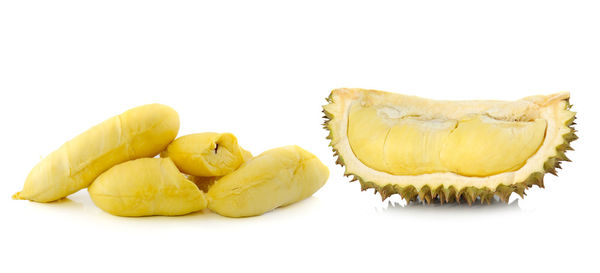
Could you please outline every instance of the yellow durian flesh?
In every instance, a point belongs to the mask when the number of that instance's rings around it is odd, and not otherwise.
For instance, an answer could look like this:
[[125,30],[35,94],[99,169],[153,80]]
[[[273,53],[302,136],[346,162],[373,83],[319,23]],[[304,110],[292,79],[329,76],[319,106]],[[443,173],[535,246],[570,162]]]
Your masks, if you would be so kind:
[[425,112],[421,115],[399,115],[393,116],[388,107],[381,107],[355,104],[350,108],[348,127],[349,144],[356,155],[363,163],[377,170],[396,175],[416,175],[440,172],[450,172],[467,176],[487,176],[499,173],[516,170],[524,165],[527,159],[535,153],[544,139],[546,123],[542,118],[529,121],[507,121],[495,119],[483,114],[470,114],[458,119],[446,119],[438,117],[427,117]]
[[350,111],[348,126],[348,138],[353,151],[360,160],[368,166],[381,171],[385,171],[394,174],[420,174],[446,170],[438,157],[442,142],[441,138],[449,133],[455,126],[456,122],[435,120],[427,122],[423,122],[410,117],[399,119],[391,119],[380,113],[376,107],[365,107],[355,104]]
[[504,172],[515,171],[522,167],[525,163],[540,147],[544,139],[546,127],[546,122],[542,119],[536,119],[532,121],[500,121],[479,115],[469,117],[459,121],[457,126],[447,138],[439,154],[441,160],[449,171],[466,176],[488,176]]
[[285,206],[304,199],[310,196],[324,185],[329,175],[329,170],[317,157],[297,146],[286,146],[267,151],[251,159],[235,171],[219,179],[208,191],[209,209],[221,215],[231,217],[243,217],[260,215],[281,206]]
[[183,136],[178,138],[169,145],[166,151],[161,154],[162,157],[170,157],[181,171],[190,175],[206,177],[221,176],[229,173],[238,168],[244,161],[244,157],[252,157],[249,153],[241,148],[238,144],[237,138],[233,134],[227,133],[210,133],[200,133]]
[[12,197],[16,199],[26,199],[39,202],[50,202],[67,196],[87,186],[103,172],[115,165],[130,160],[145,157],[152,157],[160,153],[176,136],[179,129],[179,117],[176,111],[167,106],[158,104],[150,104],[137,107],[109,119],[95,126],[62,145],[59,149],[51,153],[36,165],[29,174],[25,182],[23,190]]
[[169,158],[142,158],[117,165],[100,175],[91,185],[88,189],[91,198],[98,207],[111,214],[119,216],[181,215],[204,209],[207,205],[207,201],[203,192],[198,189],[195,184],[183,175]]

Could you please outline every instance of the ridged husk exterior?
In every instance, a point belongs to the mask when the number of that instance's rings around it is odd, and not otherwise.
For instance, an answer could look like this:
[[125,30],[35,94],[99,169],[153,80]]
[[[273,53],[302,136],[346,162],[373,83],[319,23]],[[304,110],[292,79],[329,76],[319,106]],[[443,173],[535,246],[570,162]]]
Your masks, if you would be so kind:
[[[438,201],[442,204],[456,202],[458,203],[465,202],[470,205],[479,200],[483,204],[485,203],[490,204],[495,195],[503,202],[508,203],[510,197],[513,192],[518,194],[522,199],[526,194],[526,190],[536,185],[540,188],[544,188],[544,177],[545,173],[550,173],[557,176],[556,168],[561,169],[561,162],[566,161],[572,161],[564,154],[569,150],[574,150],[569,144],[578,138],[574,127],[576,118],[575,116],[564,123],[571,130],[562,136],[564,140],[562,144],[556,147],[556,156],[548,158],[543,165],[543,171],[534,172],[530,174],[528,178],[523,181],[509,185],[501,184],[494,189],[484,187],[480,188],[471,186],[458,189],[453,186],[448,186],[442,185],[435,188],[426,185],[418,189],[411,185],[402,187],[402,186],[392,184],[380,185],[372,181],[367,181],[349,170],[345,165],[343,159],[333,144],[333,135],[330,123],[334,118],[333,114],[329,112],[325,108],[325,104],[323,112],[325,121],[323,124],[323,128],[329,131],[328,138],[336,159],[336,163],[346,168],[344,176],[351,177],[350,182],[359,181],[362,191],[372,188],[375,193],[380,193],[383,202],[393,194],[398,194],[408,203],[415,201],[425,202],[429,204],[434,201]],[[333,103],[333,92],[325,99],[329,104]],[[566,102],[566,110],[570,110],[572,106],[567,97]]]

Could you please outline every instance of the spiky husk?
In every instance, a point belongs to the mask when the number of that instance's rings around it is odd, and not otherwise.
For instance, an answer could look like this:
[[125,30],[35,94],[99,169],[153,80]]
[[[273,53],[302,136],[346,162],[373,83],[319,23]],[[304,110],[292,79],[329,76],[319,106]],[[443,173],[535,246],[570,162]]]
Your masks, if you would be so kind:
[[[544,177],[545,173],[550,173],[557,176],[557,169],[561,169],[561,162],[566,161],[572,161],[564,154],[569,150],[574,150],[569,144],[578,138],[574,126],[576,117],[575,116],[564,123],[571,130],[562,136],[564,140],[562,144],[556,147],[556,156],[548,158],[543,165],[543,171],[533,173],[524,181],[508,185],[501,184],[497,186],[495,190],[486,187],[480,188],[471,186],[457,189],[453,185],[446,187],[444,185],[433,188],[426,185],[418,189],[411,185],[403,187],[398,185],[388,184],[383,186],[371,181],[365,181],[359,176],[347,170],[344,175],[351,178],[350,182],[359,181],[362,191],[372,188],[375,194],[379,193],[383,201],[394,194],[398,194],[408,203],[415,201],[425,202],[429,204],[433,201],[437,201],[441,204],[454,202],[458,203],[465,202],[470,205],[479,200],[481,204],[490,204],[495,195],[503,202],[508,203],[512,193],[516,193],[523,199],[526,195],[526,190],[536,185],[540,188],[544,188]],[[332,144],[332,133],[329,123],[333,119],[333,115],[327,111],[323,110],[325,122],[323,124],[323,128],[329,131],[327,138],[331,141],[329,145],[332,149],[336,158],[336,164],[345,167],[344,161],[337,150]],[[572,106],[567,98],[566,101],[566,110],[570,110]],[[326,100],[329,103],[333,103],[332,93]]]

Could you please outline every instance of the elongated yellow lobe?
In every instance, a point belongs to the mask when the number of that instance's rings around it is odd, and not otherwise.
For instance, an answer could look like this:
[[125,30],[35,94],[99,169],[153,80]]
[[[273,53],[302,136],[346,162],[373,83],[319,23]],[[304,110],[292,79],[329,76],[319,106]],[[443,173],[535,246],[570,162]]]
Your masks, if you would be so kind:
[[59,149],[51,153],[36,165],[28,175],[23,190],[12,197],[16,199],[25,199],[40,202],[50,202],[67,196],[87,186],[103,172],[115,165],[130,160],[145,157],[152,157],[163,151],[176,136],[179,129],[179,116],[171,107],[159,104],[150,104],[131,109],[117,116],[111,118],[95,126],[62,145]]
[[195,184],[183,175],[169,158],[141,158],[116,165],[98,177],[88,189],[90,196],[96,205],[103,210],[114,215],[123,216],[177,215],[181,215],[204,209],[207,203],[204,193],[197,188]]
[[209,209],[224,216],[233,217],[242,217],[259,215],[272,210],[278,207],[287,205],[304,199],[310,196],[324,185],[329,175],[329,170],[317,157],[297,146],[287,146],[267,151],[251,159],[235,171],[217,180],[207,193],[209,201]]
[[487,176],[499,173],[517,170],[523,166],[528,158],[532,156],[537,151],[544,139],[546,127],[546,122],[541,119],[526,122],[520,121],[500,121],[484,116],[471,116],[460,121],[456,129],[448,136],[439,152],[439,157],[449,171],[468,176]]
[[245,160],[245,158],[251,158],[251,154],[241,148],[238,144],[237,138],[233,134],[227,133],[215,133],[210,132],[187,135],[178,138],[170,144],[165,152],[160,155],[164,157],[170,157],[181,171],[187,174],[204,177],[222,176],[231,172],[238,168]]
[[385,107],[372,107],[355,104],[350,109],[348,128],[348,139],[353,152],[364,164],[377,170],[396,175],[417,175],[441,172],[451,172],[466,176],[487,176],[518,169],[524,165],[527,159],[533,155],[541,145],[544,139],[547,122],[540,118],[528,121],[512,121],[498,120],[483,114],[467,115],[460,119],[449,119],[398,114]]

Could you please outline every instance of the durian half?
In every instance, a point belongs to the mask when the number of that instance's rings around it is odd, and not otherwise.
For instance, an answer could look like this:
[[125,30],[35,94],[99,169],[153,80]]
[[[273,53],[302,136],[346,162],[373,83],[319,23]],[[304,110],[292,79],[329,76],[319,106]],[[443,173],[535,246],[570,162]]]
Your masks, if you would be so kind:
[[565,92],[544,96],[532,96],[516,101],[439,101],[373,90],[343,88],[333,90],[327,100],[329,104],[323,106],[326,120],[324,126],[329,132],[330,145],[338,158],[337,163],[345,167],[345,175],[360,182],[362,190],[373,188],[381,194],[383,200],[397,193],[408,202],[418,199],[430,203],[433,199],[442,202],[490,202],[494,195],[506,203],[513,191],[523,197],[526,189],[536,185],[543,188],[543,177],[546,172],[556,174],[555,168],[560,168],[560,161],[570,161],[565,155],[565,150],[572,150],[569,143],[577,138],[574,127],[575,112],[570,111],[569,93]]

